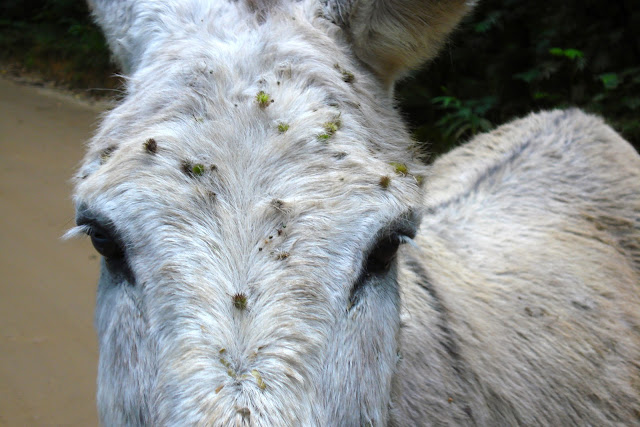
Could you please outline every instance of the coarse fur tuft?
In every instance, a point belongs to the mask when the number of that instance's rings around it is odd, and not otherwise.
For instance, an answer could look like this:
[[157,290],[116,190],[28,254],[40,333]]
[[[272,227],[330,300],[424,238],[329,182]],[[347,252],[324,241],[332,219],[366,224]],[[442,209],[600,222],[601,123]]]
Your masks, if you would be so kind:
[[157,142],[152,138],[147,139],[143,145],[143,146],[146,152],[150,154],[156,154],[158,149]]

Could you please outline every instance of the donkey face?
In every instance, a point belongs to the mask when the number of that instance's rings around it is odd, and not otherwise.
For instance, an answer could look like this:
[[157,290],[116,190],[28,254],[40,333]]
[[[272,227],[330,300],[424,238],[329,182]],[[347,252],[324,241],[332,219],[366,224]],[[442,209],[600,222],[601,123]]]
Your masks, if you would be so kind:
[[404,2],[282,3],[181,1],[94,1],[93,11],[127,77],[127,96],[109,113],[91,144],[77,180],[77,232],[86,232],[103,258],[95,318],[100,346],[98,405],[104,424],[176,424],[334,425],[385,424],[391,397],[391,382],[397,359],[399,301],[394,258],[400,244],[414,236],[419,216],[423,167],[417,162],[390,95],[390,85],[407,67],[427,58],[468,7],[462,1]]

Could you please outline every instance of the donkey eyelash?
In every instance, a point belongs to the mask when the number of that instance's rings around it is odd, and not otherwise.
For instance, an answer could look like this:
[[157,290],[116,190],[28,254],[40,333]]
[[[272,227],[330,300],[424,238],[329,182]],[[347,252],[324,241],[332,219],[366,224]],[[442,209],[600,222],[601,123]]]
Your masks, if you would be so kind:
[[63,234],[62,240],[68,240],[75,239],[86,236],[90,235],[91,231],[91,225],[87,224],[77,226],[73,227]]
[[415,248],[418,248],[418,246],[416,242],[410,237],[406,235],[398,235],[398,238],[400,242],[400,244],[408,244],[411,246]]

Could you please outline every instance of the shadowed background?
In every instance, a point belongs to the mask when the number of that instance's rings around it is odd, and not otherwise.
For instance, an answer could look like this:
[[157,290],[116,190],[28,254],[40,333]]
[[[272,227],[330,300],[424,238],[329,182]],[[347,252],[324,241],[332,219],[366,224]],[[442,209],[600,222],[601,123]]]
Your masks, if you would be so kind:
[[[524,0],[481,0],[473,13],[464,20],[440,56],[400,85],[397,92],[401,107],[412,127],[415,136],[429,152],[443,153],[475,134],[536,110],[575,106],[603,115],[607,121],[638,149],[640,142],[640,13],[636,0],[569,0],[561,2],[546,0],[535,2]],[[86,5],[80,0],[4,0],[0,5],[0,60],[9,65],[5,72],[35,71],[68,87],[82,88],[92,95],[113,94],[104,90],[119,87],[102,35],[89,19]]]

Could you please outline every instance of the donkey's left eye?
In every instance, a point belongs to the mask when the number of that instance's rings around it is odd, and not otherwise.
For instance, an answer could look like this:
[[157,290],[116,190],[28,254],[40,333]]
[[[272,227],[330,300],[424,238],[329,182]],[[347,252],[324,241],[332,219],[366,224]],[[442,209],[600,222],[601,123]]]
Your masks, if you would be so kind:
[[349,303],[350,308],[354,306],[362,289],[373,279],[382,277],[388,273],[396,256],[400,244],[405,240],[402,234],[394,233],[384,235],[377,240],[375,245],[370,251],[360,273],[358,279],[354,282],[350,292]]
[[366,287],[368,283],[374,283],[379,280],[384,279],[390,271],[396,258],[399,247],[402,243],[411,242],[417,231],[418,221],[413,211],[408,211],[380,229],[375,238],[374,243],[368,250],[359,275],[352,284],[349,297],[349,308],[354,307],[361,293]]
[[96,251],[104,257],[108,259],[115,259],[123,257],[123,250],[116,240],[116,239],[112,237],[108,231],[101,227],[93,224],[88,231],[88,234]]
[[395,257],[402,239],[396,232],[392,234],[386,235],[379,239],[369,254],[365,266],[365,271],[367,275],[377,275],[385,273],[389,270],[390,266]]
[[400,245],[404,240],[401,234],[394,233],[384,235],[377,240],[375,246],[371,249],[358,278],[353,284],[349,297],[349,309],[355,305],[360,293],[367,283],[376,278],[381,278],[388,273],[395,259]]

